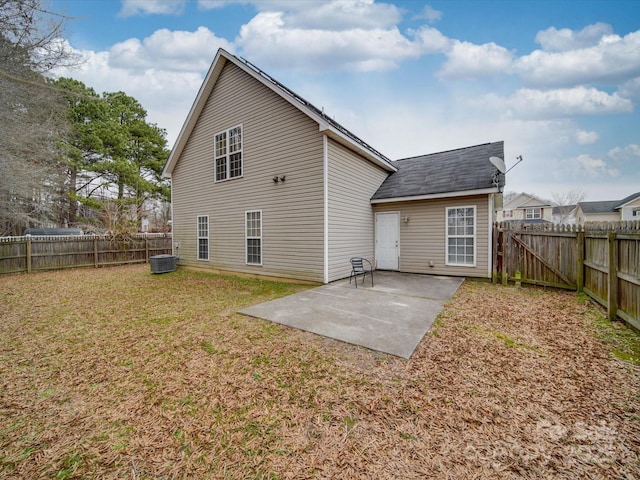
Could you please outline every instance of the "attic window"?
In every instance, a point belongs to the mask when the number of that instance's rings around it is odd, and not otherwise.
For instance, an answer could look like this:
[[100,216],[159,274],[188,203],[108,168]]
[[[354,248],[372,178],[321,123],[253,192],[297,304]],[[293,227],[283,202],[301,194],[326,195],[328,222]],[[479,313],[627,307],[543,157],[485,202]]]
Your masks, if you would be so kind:
[[243,173],[242,148],[242,125],[228,129],[215,135],[215,182],[222,181],[234,178],[242,177]]

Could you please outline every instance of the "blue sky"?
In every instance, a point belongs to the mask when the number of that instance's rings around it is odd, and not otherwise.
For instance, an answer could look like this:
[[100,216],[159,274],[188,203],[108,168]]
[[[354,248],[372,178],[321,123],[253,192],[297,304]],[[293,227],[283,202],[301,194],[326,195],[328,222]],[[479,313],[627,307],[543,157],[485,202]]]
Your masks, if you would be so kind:
[[53,0],[54,8],[71,17],[65,39],[86,61],[77,69],[56,72],[82,81],[100,92],[121,90],[138,99],[149,112],[149,120],[166,129],[172,146],[218,47],[244,57],[325,111],[392,160],[504,139],[506,167],[512,166],[520,154],[525,159],[507,175],[507,191],[528,192],[550,199],[576,189],[584,191],[587,200],[617,200],[640,190],[640,4],[637,0],[579,1],[484,1],[260,0],[256,1],[184,0]]

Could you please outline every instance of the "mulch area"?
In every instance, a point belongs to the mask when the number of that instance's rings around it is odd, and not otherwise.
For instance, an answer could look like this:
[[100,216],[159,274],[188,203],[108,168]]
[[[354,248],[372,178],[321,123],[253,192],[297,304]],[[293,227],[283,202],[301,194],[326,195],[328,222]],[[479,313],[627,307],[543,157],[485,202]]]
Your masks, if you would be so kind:
[[176,274],[152,276],[147,265],[0,277],[0,451],[0,478],[92,478],[109,479],[238,478],[293,479],[316,478],[581,478],[640,479],[640,368],[613,357],[608,346],[597,338],[594,324],[603,314],[589,302],[580,303],[574,293],[547,289],[506,287],[466,281],[408,361],[237,314],[237,309],[286,293],[266,282],[219,277],[179,270]]

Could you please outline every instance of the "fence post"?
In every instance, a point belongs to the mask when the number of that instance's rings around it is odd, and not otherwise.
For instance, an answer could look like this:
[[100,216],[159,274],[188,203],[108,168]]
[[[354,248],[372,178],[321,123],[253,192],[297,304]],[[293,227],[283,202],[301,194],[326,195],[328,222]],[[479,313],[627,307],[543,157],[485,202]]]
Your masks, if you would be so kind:
[[493,261],[492,268],[492,283],[497,283],[498,273],[498,239],[499,231],[497,223],[494,223],[492,227],[492,263]]
[[98,260],[98,238],[95,234],[93,240],[94,260],[94,267],[97,268],[98,268],[99,265]]
[[576,266],[577,270],[576,275],[576,288],[577,292],[582,292],[584,287],[584,272],[585,250],[585,236],[584,231],[580,229],[577,233],[576,240],[577,257]]
[[149,241],[148,236],[149,235],[145,234],[145,259],[146,263],[149,263]]
[[27,273],[31,273],[32,267],[31,259],[32,253],[31,239],[30,235],[26,235],[26,269]]
[[611,321],[615,320],[617,316],[618,302],[618,279],[617,275],[618,257],[618,245],[616,232],[614,231],[608,233],[608,258],[609,262],[608,269],[608,303],[607,307],[608,317]]
[[503,286],[508,286],[508,277],[507,260],[511,258],[509,249],[510,245],[510,232],[508,228],[505,228],[503,232],[502,253],[501,281]]

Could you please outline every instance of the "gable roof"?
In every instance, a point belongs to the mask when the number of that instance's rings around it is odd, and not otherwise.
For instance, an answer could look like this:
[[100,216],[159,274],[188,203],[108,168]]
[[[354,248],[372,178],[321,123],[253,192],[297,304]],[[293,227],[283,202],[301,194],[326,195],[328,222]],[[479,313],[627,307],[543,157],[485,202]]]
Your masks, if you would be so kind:
[[636,192],[636,193],[630,195],[621,200],[617,206],[614,208],[618,209],[622,208],[622,207],[631,202],[639,198],[640,198],[640,192]]
[[[489,161],[489,157],[494,156],[504,158],[504,145],[502,141],[398,160],[394,164],[399,170],[388,176],[373,196],[372,203],[381,203],[386,201],[405,200],[415,200],[448,196],[495,193],[506,184],[503,173],[496,176],[497,170]],[[495,176],[497,184],[493,181]]]
[[506,210],[525,208],[552,206],[548,202],[541,199],[533,195],[526,193],[521,193],[509,201],[505,203],[503,209]]
[[229,62],[235,65],[271,90],[293,106],[297,108],[319,124],[319,131],[360,154],[373,163],[390,172],[394,172],[396,168],[388,158],[331,118],[322,111],[246,60],[231,54],[223,49],[219,49],[213,61],[180,132],[163,170],[163,177],[170,177],[175,166],[220,75],[225,65]]
[[617,206],[620,202],[618,199],[613,201],[599,201],[581,202],[578,204],[584,214],[593,214],[614,213]]
[[578,205],[584,214],[599,214],[614,213],[627,204],[639,198],[640,198],[640,191],[630,195],[621,200],[580,202]]

